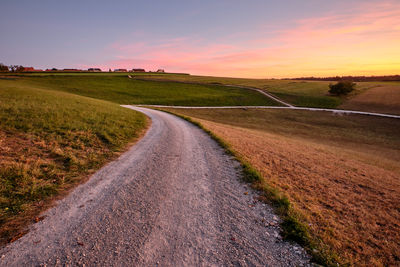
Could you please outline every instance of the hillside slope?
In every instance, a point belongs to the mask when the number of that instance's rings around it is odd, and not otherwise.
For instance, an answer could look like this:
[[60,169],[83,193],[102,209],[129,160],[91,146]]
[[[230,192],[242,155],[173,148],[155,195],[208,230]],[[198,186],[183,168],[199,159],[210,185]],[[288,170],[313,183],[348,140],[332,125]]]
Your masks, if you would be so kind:
[[32,222],[34,217],[51,203],[51,199],[68,191],[73,185],[81,182],[89,175],[126,148],[128,144],[137,140],[147,125],[146,117],[142,114],[134,111],[125,109],[116,104],[61,92],[44,90],[31,86],[17,84],[12,80],[4,80],[0,81],[0,227],[1,243],[10,240],[28,223]]

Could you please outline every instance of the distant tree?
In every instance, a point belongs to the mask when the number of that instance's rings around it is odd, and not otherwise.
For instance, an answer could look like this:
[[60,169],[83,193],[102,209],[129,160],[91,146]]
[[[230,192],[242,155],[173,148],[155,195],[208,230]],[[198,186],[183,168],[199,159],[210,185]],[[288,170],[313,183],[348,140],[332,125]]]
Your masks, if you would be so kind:
[[9,70],[8,66],[4,65],[5,64],[0,63],[0,72],[8,72]]
[[330,87],[329,93],[333,95],[346,95],[351,92],[355,89],[356,83],[355,83],[351,81],[340,81],[335,84],[329,84],[329,89]]
[[12,73],[13,72],[20,72],[24,71],[24,67],[21,65],[10,65],[9,67]]
[[22,72],[26,69],[21,65],[20,65],[16,67],[16,72]]

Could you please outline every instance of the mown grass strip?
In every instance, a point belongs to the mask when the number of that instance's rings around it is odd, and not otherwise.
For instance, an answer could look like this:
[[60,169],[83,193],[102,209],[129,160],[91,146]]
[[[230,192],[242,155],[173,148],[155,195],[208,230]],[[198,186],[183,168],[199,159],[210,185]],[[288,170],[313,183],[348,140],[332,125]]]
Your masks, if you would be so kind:
[[282,221],[281,225],[283,238],[287,240],[295,241],[306,249],[311,256],[314,262],[326,266],[337,266],[342,263],[338,255],[332,251],[329,247],[325,246],[322,241],[311,235],[311,232],[302,215],[295,209],[287,196],[276,188],[270,185],[254,167],[242,157],[232,149],[230,145],[221,138],[206,128],[199,122],[190,117],[161,109],[156,109],[161,111],[166,112],[179,117],[193,124],[203,130],[223,148],[227,154],[231,155],[237,159],[241,164],[243,176],[243,180],[251,184],[251,187],[260,193],[259,200],[273,205],[277,214],[281,217]]

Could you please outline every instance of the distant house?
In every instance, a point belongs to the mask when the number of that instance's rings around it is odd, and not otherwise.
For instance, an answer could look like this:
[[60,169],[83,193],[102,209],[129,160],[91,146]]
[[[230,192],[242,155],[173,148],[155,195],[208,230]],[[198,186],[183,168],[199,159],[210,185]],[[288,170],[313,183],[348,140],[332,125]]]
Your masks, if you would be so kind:
[[49,72],[54,71],[58,71],[58,69],[54,68],[50,69],[47,69],[45,70]]
[[131,72],[145,72],[145,69],[137,68],[139,69],[132,69]]
[[100,72],[103,71],[99,68],[89,68],[88,71],[91,72]]
[[32,67],[23,67],[23,71],[30,72],[31,72],[36,70]]
[[114,72],[127,72],[127,69],[114,69]]
[[23,71],[28,72],[41,72],[44,70],[40,69],[36,69],[32,67],[22,67],[24,68]]
[[160,73],[164,73],[165,72],[164,69],[158,69],[157,72]]

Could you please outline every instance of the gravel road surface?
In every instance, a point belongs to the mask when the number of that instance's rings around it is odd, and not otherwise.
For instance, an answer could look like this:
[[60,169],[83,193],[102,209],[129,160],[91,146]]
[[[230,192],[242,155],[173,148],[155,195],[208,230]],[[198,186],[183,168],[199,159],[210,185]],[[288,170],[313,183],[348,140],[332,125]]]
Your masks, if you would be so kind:
[[188,122],[169,114],[144,108],[125,106],[146,113],[152,120],[152,126],[140,141],[118,159],[102,168],[86,183],[77,187],[71,194],[45,213],[45,219],[31,226],[30,232],[15,242],[0,250],[0,266],[205,266],[309,266],[309,257],[299,245],[282,241],[279,235],[279,219],[273,213],[270,207],[254,200],[255,194],[244,184],[240,182],[239,164],[229,156],[205,133]]

